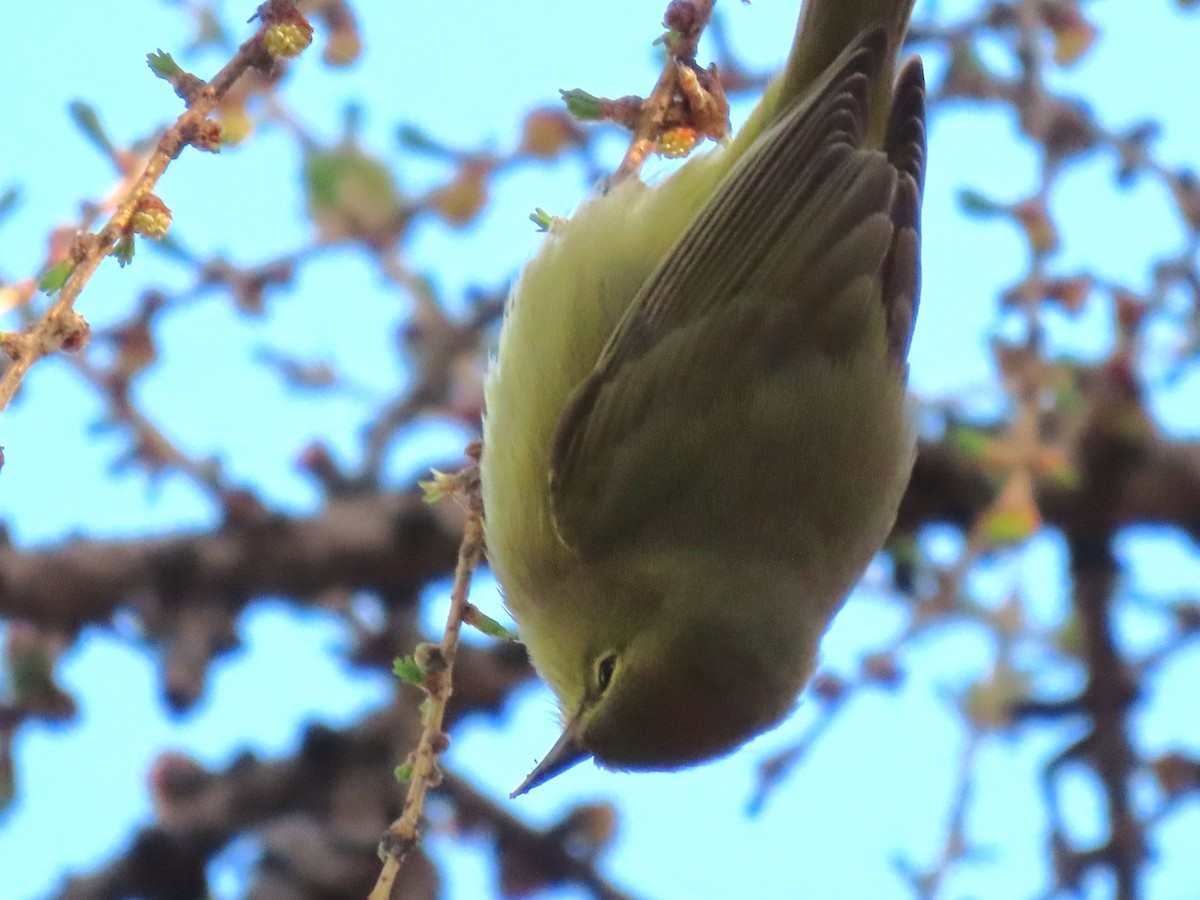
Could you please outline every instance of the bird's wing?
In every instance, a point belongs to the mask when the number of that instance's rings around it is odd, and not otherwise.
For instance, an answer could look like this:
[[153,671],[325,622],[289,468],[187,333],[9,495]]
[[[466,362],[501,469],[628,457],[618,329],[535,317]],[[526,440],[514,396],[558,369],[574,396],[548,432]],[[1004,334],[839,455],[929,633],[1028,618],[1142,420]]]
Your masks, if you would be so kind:
[[[870,469],[900,452],[884,446],[901,424],[904,362],[916,308],[919,195],[924,162],[923,89],[919,62],[904,69],[884,150],[865,149],[869,91],[886,55],[885,35],[871,30],[847,49],[818,85],[761,135],[632,302],[590,376],[577,389],[560,420],[554,440],[550,484],[556,528],[565,543],[586,557],[651,538],[689,547],[711,540],[777,543],[783,553],[798,534],[775,526],[804,518],[794,507],[811,488],[803,474],[814,454],[848,452],[863,441],[880,445],[858,462],[861,477],[880,477]],[[768,459],[789,459],[789,473],[754,470]],[[756,441],[777,445],[770,454],[742,452]],[[756,524],[739,522],[749,503],[761,512]],[[810,527],[836,530],[836,523],[809,522]]]

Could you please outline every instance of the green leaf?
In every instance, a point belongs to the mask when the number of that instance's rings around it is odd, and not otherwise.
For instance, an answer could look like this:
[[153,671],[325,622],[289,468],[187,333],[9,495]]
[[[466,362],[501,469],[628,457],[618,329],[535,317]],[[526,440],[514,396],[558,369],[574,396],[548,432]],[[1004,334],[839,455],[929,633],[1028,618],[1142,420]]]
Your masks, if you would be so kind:
[[358,147],[349,146],[312,151],[305,160],[305,184],[310,211],[314,214],[351,211],[356,221],[378,222],[390,219],[398,215],[403,203],[390,170],[385,164],[364,154]]
[[968,427],[956,427],[949,434],[950,442],[960,453],[976,461],[984,458],[992,444],[992,439],[987,433],[977,429]]
[[1082,475],[1079,469],[1073,465],[1065,465],[1052,468],[1045,472],[1046,479],[1057,486],[1069,490],[1076,490],[1082,482]]
[[421,686],[425,680],[425,672],[411,655],[394,659],[393,670],[394,675],[407,684]]
[[135,244],[132,236],[126,236],[118,240],[113,249],[112,253],[122,268],[132,262],[135,251]]
[[488,616],[472,604],[467,607],[464,617],[464,621],[484,634],[497,639],[508,642],[519,642],[519,637],[515,632]]
[[74,268],[74,264],[67,260],[63,260],[45,272],[39,280],[39,288],[49,294],[53,294],[59,291],[66,282]]
[[598,97],[580,89],[560,90],[560,94],[571,115],[582,120],[599,120],[605,118],[604,101]]
[[68,113],[73,121],[90,141],[109,156],[115,155],[116,148],[108,137],[100,121],[97,113],[91,105],[81,100],[74,100],[68,106]]
[[168,53],[160,49],[155,52],[147,54],[147,64],[156,77],[169,81],[173,80],[184,72]]
[[990,545],[998,547],[1022,543],[1036,531],[1039,523],[1036,517],[1026,510],[996,510],[989,514],[984,521],[983,532]]
[[539,232],[547,232],[550,230],[554,217],[544,209],[538,207],[529,215],[529,219],[536,225]]
[[11,186],[0,193],[0,221],[9,214],[17,205],[21,198],[19,187]]
[[199,264],[197,257],[174,236],[174,229],[166,235],[151,244],[157,252],[165,253],[169,257],[182,263]]
[[422,490],[422,500],[428,504],[436,504],[446,497],[453,495],[458,489],[460,480],[457,474],[450,474],[431,468],[432,479],[418,481],[418,487]]
[[397,137],[402,147],[412,150],[437,156],[445,156],[454,155],[445,146],[429,136],[417,126],[411,124],[403,123],[397,127]]
[[971,189],[962,189],[959,194],[959,204],[965,213],[982,217],[987,217],[996,215],[1005,211],[1006,207],[1002,204],[998,203],[979,192]]
[[918,542],[911,533],[897,531],[892,532],[884,546],[897,563],[915,564],[920,561]]

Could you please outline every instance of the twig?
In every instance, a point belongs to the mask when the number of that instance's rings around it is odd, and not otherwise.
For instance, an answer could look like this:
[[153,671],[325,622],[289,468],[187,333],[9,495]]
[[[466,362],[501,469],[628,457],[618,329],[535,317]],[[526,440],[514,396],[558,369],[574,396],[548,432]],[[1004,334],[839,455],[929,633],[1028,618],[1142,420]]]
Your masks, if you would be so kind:
[[[422,663],[425,673],[424,689],[428,695],[423,713],[423,730],[417,747],[412,755],[408,789],[401,815],[388,829],[379,845],[384,865],[368,900],[391,900],[402,863],[420,838],[420,823],[427,793],[441,781],[442,774],[437,757],[448,747],[449,739],[442,729],[447,704],[452,692],[452,674],[472,576],[483,555],[482,501],[478,488],[478,468],[472,463],[460,476],[459,491],[467,496],[468,514],[460,547],[445,630],[440,645],[431,648]],[[478,444],[467,452],[478,460]]]
[[656,147],[663,134],[668,112],[682,97],[699,97],[698,91],[711,90],[713,86],[687,85],[687,75],[693,75],[694,58],[699,38],[711,19],[715,0],[675,0],[668,7],[663,23],[670,29],[665,40],[667,52],[662,71],[650,95],[642,101],[633,136],[624,157],[613,176],[614,183],[638,174],[646,158]]
[[970,853],[966,831],[966,826],[972,791],[972,778],[978,753],[982,746],[985,733],[979,726],[973,726],[968,731],[955,768],[954,785],[952,793],[953,801],[949,814],[947,827],[937,861],[933,867],[913,878],[913,885],[916,896],[924,900],[935,900],[939,895],[946,878],[954,865]]
[[105,226],[98,232],[77,236],[71,251],[71,272],[54,301],[31,329],[19,334],[4,334],[4,349],[12,359],[0,380],[0,411],[7,407],[31,365],[57,350],[82,347],[87,335],[87,325],[73,310],[75,301],[103,260],[117,250],[120,240],[130,236],[134,217],[152,197],[153,189],[170,164],[189,143],[198,145],[205,133],[203,126],[221,98],[246,71],[252,68],[268,69],[275,63],[265,39],[268,32],[284,21],[294,21],[297,16],[293,0],[269,0],[259,8],[260,27],[252,37],[242,44],[228,63],[206,84],[182,72],[170,79],[189,107],[161,137],[140,175],[132,184]]

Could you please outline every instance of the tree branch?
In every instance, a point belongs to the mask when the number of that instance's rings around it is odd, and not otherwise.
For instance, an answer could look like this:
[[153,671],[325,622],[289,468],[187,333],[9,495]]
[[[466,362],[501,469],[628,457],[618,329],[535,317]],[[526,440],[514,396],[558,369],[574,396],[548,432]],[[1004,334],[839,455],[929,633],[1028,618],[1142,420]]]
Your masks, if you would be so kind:
[[108,620],[119,607],[152,601],[169,606],[182,595],[215,594],[222,596],[229,609],[237,610],[259,595],[281,595],[310,600],[331,589],[376,589],[384,596],[414,596],[417,588],[452,569],[462,525],[462,512],[450,504],[433,509],[414,492],[332,500],[318,515],[303,518],[269,517],[257,522],[223,527],[215,531],[160,538],[112,540],[74,539],[60,546],[26,553],[8,545],[0,548],[0,616],[71,628]]
[[[0,546],[0,616],[71,628],[108,620],[117,609],[149,595],[169,605],[181,592],[221,593],[235,609],[264,594],[311,598],[331,589],[372,589],[409,596],[429,580],[453,571],[463,514],[450,503],[431,509],[415,492],[331,500],[319,514],[305,518],[271,517],[261,522],[166,538],[105,540],[75,539],[56,547],[27,551]],[[1200,543],[1200,442],[1157,441],[1138,451],[1124,463],[1071,489],[1049,479],[1038,482],[1037,499],[1045,524],[1074,533],[1152,523],[1177,527]],[[910,532],[928,523],[943,521],[967,528],[992,499],[996,489],[976,462],[946,443],[923,443],[897,522],[897,529]],[[1104,442],[1094,442],[1090,454],[1105,455]]]

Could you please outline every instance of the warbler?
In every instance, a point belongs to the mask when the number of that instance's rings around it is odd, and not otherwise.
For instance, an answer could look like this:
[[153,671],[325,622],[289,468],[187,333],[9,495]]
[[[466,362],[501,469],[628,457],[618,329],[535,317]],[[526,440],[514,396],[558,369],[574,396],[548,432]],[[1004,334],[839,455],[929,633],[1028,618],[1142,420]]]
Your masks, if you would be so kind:
[[513,795],[527,791],[588,756],[607,769],[672,770],[723,755],[786,717],[815,667],[820,638],[891,529],[914,462],[916,435],[906,404],[907,355],[918,306],[920,206],[926,159],[924,78],[919,58],[896,67],[914,0],[809,0],[802,9],[789,60],[737,137],[651,186],[631,177],[585,202],[570,219],[554,226],[512,290],[487,384],[481,476],[487,555],[534,666],[557,696],[564,728],[558,741]]

